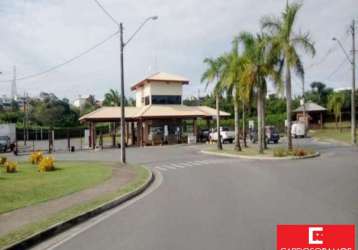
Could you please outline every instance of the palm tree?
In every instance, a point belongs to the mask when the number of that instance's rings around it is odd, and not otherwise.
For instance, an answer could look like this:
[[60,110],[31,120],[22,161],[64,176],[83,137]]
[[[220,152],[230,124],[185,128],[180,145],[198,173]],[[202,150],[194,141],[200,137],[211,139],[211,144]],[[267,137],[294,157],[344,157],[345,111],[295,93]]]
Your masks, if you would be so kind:
[[244,48],[243,57],[243,70],[239,81],[242,82],[242,91],[244,99],[248,100],[252,93],[254,93],[257,101],[257,117],[258,123],[257,127],[258,133],[258,150],[260,154],[264,152],[264,111],[264,102],[267,90],[267,78],[273,78],[274,82],[279,84],[280,82],[279,72],[275,70],[276,61],[267,53],[268,49],[267,37],[263,35],[256,35],[246,32],[242,32],[237,39],[242,43]]
[[232,96],[233,101],[234,105],[234,115],[235,137],[235,150],[241,151],[239,124],[240,124],[239,106],[243,99],[241,95],[241,90],[240,75],[242,71],[243,67],[243,61],[239,53],[239,41],[236,37],[232,43],[232,48],[231,52],[223,56],[223,76],[222,74],[223,80],[222,79],[223,88],[227,89],[228,96]]
[[105,100],[104,98],[103,105],[106,106],[120,106],[120,96],[118,90],[110,89],[105,95]]
[[268,31],[271,36],[271,40],[272,52],[281,58],[280,67],[280,72],[283,67],[285,68],[285,84],[287,108],[287,125],[288,149],[292,151],[291,123],[292,125],[292,108],[291,104],[292,100],[291,81],[291,70],[293,69],[298,77],[302,79],[304,78],[304,68],[300,57],[297,52],[297,48],[303,48],[304,52],[313,55],[315,54],[315,48],[309,33],[294,32],[294,26],[297,14],[302,5],[297,3],[286,4],[286,8],[281,15],[281,18],[269,16],[264,17],[261,21],[262,29]]
[[203,74],[201,80],[201,82],[206,82],[206,87],[211,83],[215,82],[214,90],[213,92],[216,98],[216,105],[217,121],[216,126],[218,136],[217,141],[217,146],[218,150],[222,150],[222,144],[220,132],[220,98],[222,90],[221,87],[221,76],[222,72],[223,58],[218,57],[220,58],[215,59],[209,58],[204,59],[204,63],[208,66],[206,70]]
[[341,110],[343,106],[345,101],[344,94],[341,92],[333,92],[328,98],[328,105],[327,105],[329,110],[333,111],[335,117],[335,121],[336,129],[338,129],[338,120],[339,118],[339,123],[340,131],[342,128],[342,124],[341,126],[342,118],[342,114]]

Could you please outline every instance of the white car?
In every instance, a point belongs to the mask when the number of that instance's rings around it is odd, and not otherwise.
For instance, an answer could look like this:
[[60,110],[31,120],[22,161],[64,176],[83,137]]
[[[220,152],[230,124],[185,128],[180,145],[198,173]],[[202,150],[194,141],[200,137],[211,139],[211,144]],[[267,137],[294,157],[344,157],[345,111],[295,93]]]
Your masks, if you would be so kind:
[[292,137],[297,138],[297,137],[301,137],[304,138],[306,134],[306,128],[304,123],[300,122],[295,122],[297,123],[292,124],[291,129],[291,133]]
[[[221,142],[224,143],[226,142],[233,143],[233,142],[235,138],[235,132],[233,131],[231,131],[227,128],[220,127],[220,130]],[[216,128],[214,131],[209,134],[209,140],[213,141],[217,141],[218,137],[218,132],[217,134]]]

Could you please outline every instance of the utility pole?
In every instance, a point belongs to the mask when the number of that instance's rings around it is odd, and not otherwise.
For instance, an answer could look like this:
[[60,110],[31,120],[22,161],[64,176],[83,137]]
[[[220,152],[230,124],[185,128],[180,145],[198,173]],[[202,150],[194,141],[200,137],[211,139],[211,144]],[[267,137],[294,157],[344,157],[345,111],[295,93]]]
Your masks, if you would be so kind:
[[125,142],[125,118],[124,95],[124,70],[123,53],[124,45],[125,47],[123,40],[123,23],[120,23],[120,53],[121,81],[121,98],[120,102],[121,106],[121,121],[120,119],[121,125],[121,161],[124,165],[126,163],[126,159]]
[[24,110],[24,114],[23,127],[23,134],[24,146],[28,145],[27,144],[27,97],[25,91],[24,93],[23,102],[24,108],[23,106]]
[[356,145],[356,117],[355,96],[355,89],[356,91],[355,84],[356,72],[355,53],[357,52],[355,49],[355,21],[353,18],[352,24],[350,27],[350,31],[352,35],[352,49],[351,54],[352,52],[352,57],[351,59],[348,52],[347,52],[338,38],[333,37],[333,40],[336,41],[341,48],[352,67],[352,78],[351,99],[351,141],[352,145]]
[[13,81],[11,85],[11,98],[12,100],[16,100],[17,98],[17,94],[16,79],[16,66],[13,66]]
[[355,20],[353,19],[351,28],[352,38],[352,83],[351,102],[351,124],[352,144],[355,145],[356,145],[356,116],[355,97],[355,73],[356,69],[355,64],[355,52],[356,54],[355,45]]
[[119,23],[120,41],[120,57],[121,79],[121,98],[120,102],[121,108],[121,157],[121,161],[124,165],[126,162],[126,158],[125,131],[125,103],[124,82],[124,55],[123,57],[125,47],[135,36],[142,28],[148,21],[158,19],[158,17],[156,16],[151,16],[144,20],[144,21],[137,29],[129,38],[126,42],[124,42],[123,33],[123,22]]
[[[305,136],[307,135],[308,127],[308,122],[306,116],[305,98],[305,81],[303,78],[302,83],[302,97],[301,104],[303,107],[303,116],[305,127]],[[321,122],[322,124],[322,121]]]

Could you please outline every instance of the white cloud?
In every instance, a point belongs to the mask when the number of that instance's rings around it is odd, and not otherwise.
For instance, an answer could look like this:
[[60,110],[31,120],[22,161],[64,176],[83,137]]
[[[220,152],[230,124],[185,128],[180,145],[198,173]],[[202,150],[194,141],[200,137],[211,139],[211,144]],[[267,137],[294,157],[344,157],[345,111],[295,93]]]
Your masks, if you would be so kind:
[[[125,72],[126,88],[129,94],[129,86],[146,76],[149,66],[155,70],[181,74],[192,80],[191,85],[185,87],[185,95],[196,94],[198,88],[204,89],[204,85],[199,83],[200,77],[204,69],[203,59],[208,56],[216,56],[229,49],[233,36],[244,30],[258,31],[260,17],[267,14],[279,14],[286,1],[270,0],[242,0],[214,1],[184,0],[180,1],[156,0],[125,1],[117,0],[101,0],[104,6],[119,20],[125,23],[125,34],[127,38],[146,17],[158,14],[159,20],[147,24],[125,50]],[[73,56],[103,39],[116,30],[116,26],[105,16],[92,0],[1,0],[0,5],[0,28],[1,32],[0,51],[0,70],[5,73],[0,76],[0,80],[11,78],[12,65],[17,65],[19,76],[31,74],[44,70]],[[356,0],[329,1],[325,0],[306,0],[300,14],[296,29],[309,30],[316,43],[317,54],[314,59],[304,56],[305,66],[320,61],[329,48],[333,46],[335,50],[319,65],[306,70],[307,83],[316,80],[322,81],[333,87],[345,87],[350,85],[351,77],[348,63],[328,79],[329,74],[344,60],[344,55],[334,44],[331,39],[334,36],[342,38],[345,47],[350,48],[350,41],[345,32],[356,12],[357,6]],[[33,95],[43,91],[53,92],[60,96],[72,98],[80,94],[94,93],[100,99],[109,88],[119,88],[120,75],[119,66],[119,39],[114,39],[91,53],[76,61],[47,75],[18,83],[19,93],[26,91]],[[0,94],[10,93],[10,84],[1,83]],[[299,91],[300,86],[296,85],[295,91]]]

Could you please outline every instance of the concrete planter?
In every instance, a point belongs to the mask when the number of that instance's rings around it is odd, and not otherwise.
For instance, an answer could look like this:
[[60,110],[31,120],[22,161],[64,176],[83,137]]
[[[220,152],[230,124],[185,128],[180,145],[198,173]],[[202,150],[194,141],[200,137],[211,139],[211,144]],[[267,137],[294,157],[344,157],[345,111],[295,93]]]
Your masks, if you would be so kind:
[[243,159],[262,160],[294,160],[303,159],[314,158],[320,156],[320,153],[318,152],[315,153],[310,155],[302,156],[287,156],[283,157],[265,156],[250,156],[234,154],[226,153],[213,152],[209,151],[202,150],[201,153],[218,156],[226,157],[239,158]]

